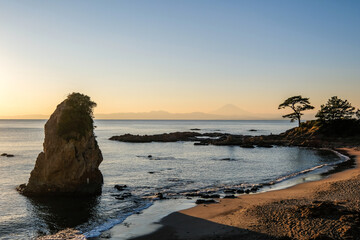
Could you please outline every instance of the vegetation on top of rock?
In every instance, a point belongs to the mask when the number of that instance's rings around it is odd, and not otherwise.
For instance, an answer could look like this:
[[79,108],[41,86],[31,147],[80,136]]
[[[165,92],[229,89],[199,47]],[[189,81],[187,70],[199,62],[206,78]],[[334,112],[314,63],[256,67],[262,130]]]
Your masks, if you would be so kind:
[[293,113],[288,114],[281,116],[284,118],[290,118],[290,121],[293,122],[298,119],[298,123],[300,127],[301,120],[301,116],[304,114],[302,112],[306,110],[314,109],[314,106],[310,105],[309,98],[304,98],[300,95],[298,96],[296,96],[290,97],[278,106],[278,109],[283,109],[287,107],[291,108],[293,111]]
[[[352,119],[355,114],[355,107],[352,106],[347,100],[343,100],[337,97],[338,96],[332,96],[325,105],[321,105],[321,108],[316,115],[317,118],[321,121],[328,122],[340,120],[347,120]],[[356,111],[356,115],[358,115],[359,109],[357,113]]]
[[326,122],[319,120],[314,120],[308,121],[301,123],[300,127],[294,128],[287,131],[287,132],[291,132],[291,137],[308,137],[317,136],[321,135],[331,137],[352,137],[360,134],[360,121],[355,119],[340,119]]
[[85,136],[87,132],[92,131],[94,127],[93,124],[93,108],[96,107],[96,102],[91,101],[90,97],[79,93],[70,93],[65,101],[65,107],[60,117],[57,127],[57,134],[64,139],[68,141],[72,139],[77,140]]

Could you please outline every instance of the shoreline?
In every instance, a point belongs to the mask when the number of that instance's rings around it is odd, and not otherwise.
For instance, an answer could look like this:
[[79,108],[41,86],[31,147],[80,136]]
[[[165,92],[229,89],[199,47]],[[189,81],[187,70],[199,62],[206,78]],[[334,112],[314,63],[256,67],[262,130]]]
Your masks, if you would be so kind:
[[[242,195],[235,199],[221,199],[219,204],[203,204],[187,209],[172,213],[160,220],[160,228],[152,233],[133,238],[138,240],[145,239],[220,239],[236,239],[240,237],[244,239],[275,239],[279,238],[298,239],[317,239],[327,235],[335,239],[340,239],[344,236],[358,234],[357,224],[359,212],[357,200],[360,194],[354,186],[354,179],[360,180],[360,149],[348,148],[335,149],[343,151],[355,159],[355,167],[331,174],[322,179],[298,184],[284,189],[270,191],[247,195]],[[324,219],[322,215],[330,215],[337,215],[339,219]],[[333,231],[328,232],[333,226],[338,227]],[[312,211],[317,212],[318,216],[313,216]],[[319,225],[319,221],[324,220],[323,225]],[[360,186],[360,181],[356,181]],[[349,196],[348,192],[353,192]]]
[[[250,240],[259,237],[261,239],[268,239],[268,236],[257,233],[246,228],[240,229],[236,226],[215,222],[207,216],[204,217],[201,212],[212,211],[212,208],[221,208],[216,210],[216,214],[225,215],[229,213],[231,215],[234,209],[224,208],[229,202],[232,203],[244,198],[257,199],[256,196],[269,193],[288,190],[303,184],[317,182],[328,179],[331,176],[354,169],[355,159],[347,155],[345,150],[337,149],[323,149],[335,152],[339,157],[348,159],[334,165],[333,169],[323,172],[312,172],[300,175],[269,185],[265,185],[256,193],[239,195],[234,199],[215,199],[221,202],[218,204],[195,204],[196,197],[191,199],[179,198],[156,201],[148,208],[144,209],[138,213],[130,215],[114,226],[107,230],[102,231],[94,236],[86,239],[151,239],[211,239],[221,237],[221,239],[232,239],[232,235],[246,239],[244,232],[251,235]],[[53,237],[62,235],[68,231],[67,236],[73,234],[78,230],[67,229],[51,236],[45,236],[39,239],[53,239],[48,237]],[[196,211],[190,215],[187,212],[197,208],[201,207],[200,213]],[[199,229],[210,229],[216,229],[210,234],[206,231],[199,231]],[[79,239],[84,239],[89,233],[78,234]],[[190,229],[178,229],[178,226],[184,226],[192,228]],[[180,235],[185,231],[191,234]],[[357,168],[360,163],[357,161]]]

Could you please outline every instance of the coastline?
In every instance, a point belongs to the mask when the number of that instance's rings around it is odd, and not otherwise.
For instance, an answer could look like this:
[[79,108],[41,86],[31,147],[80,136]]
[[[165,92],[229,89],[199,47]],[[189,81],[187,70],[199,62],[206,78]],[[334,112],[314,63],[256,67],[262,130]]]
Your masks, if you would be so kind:
[[242,195],[235,199],[221,199],[219,204],[204,204],[191,208],[172,213],[160,220],[161,228],[154,232],[146,235],[134,238],[138,240],[145,239],[235,239],[275,239],[279,238],[298,239],[319,239],[325,236],[335,239],[345,238],[350,239],[359,232],[358,225],[359,218],[360,180],[360,149],[348,148],[340,148],[355,159],[357,167],[332,174],[325,178],[320,180],[298,184],[289,188],[248,195]]

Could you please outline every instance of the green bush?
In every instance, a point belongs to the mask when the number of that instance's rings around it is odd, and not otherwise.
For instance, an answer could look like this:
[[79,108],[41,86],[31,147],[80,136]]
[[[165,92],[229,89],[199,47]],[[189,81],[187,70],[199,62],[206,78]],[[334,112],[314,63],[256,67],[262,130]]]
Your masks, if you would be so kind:
[[355,119],[336,119],[338,120],[334,120],[326,122],[321,122],[321,124],[320,131],[324,134],[328,136],[349,137],[357,136],[360,135],[360,121]]
[[315,135],[321,134],[328,137],[352,137],[360,135],[360,120],[352,119],[339,119],[337,120],[328,121],[314,120],[308,121],[301,123],[300,127],[293,129],[292,132],[296,134],[305,135],[303,134],[311,135]]
[[96,105],[96,102],[91,101],[90,97],[79,93],[73,93],[68,95],[67,99],[65,101],[65,108],[62,113],[59,120],[57,128],[57,134],[64,139],[68,141],[72,139],[77,140],[85,136],[87,132],[92,131],[94,127],[93,124],[93,109]]

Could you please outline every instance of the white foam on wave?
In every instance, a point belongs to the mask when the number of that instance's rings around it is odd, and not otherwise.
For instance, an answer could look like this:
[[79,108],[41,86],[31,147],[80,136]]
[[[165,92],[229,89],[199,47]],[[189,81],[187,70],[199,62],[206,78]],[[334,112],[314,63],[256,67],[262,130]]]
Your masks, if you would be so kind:
[[333,152],[342,159],[343,159],[342,163],[343,162],[350,160],[350,157],[340,153],[340,152],[337,151],[332,149],[327,149]]
[[128,217],[132,215],[148,208],[153,205],[153,202],[147,202],[145,205],[138,208],[134,209],[134,211],[128,213],[123,215],[118,218],[109,220],[102,224],[103,225],[98,226],[91,230],[87,232],[83,233],[83,235],[87,238],[93,237],[97,237],[101,235],[101,233],[110,229],[116,225],[121,223]]
[[332,163],[323,164],[307,169],[297,172],[281,177],[275,180],[270,182],[271,185],[282,182],[286,180],[288,180],[297,176],[305,174],[327,166],[334,166],[336,165],[347,161],[351,158],[347,156],[342,154],[339,152],[332,149],[326,149],[336,154],[336,155],[341,159]]

